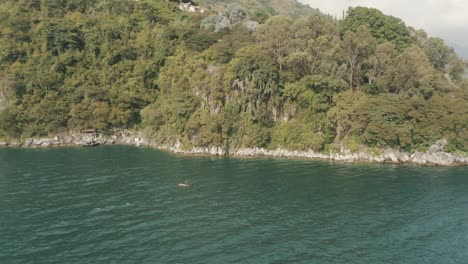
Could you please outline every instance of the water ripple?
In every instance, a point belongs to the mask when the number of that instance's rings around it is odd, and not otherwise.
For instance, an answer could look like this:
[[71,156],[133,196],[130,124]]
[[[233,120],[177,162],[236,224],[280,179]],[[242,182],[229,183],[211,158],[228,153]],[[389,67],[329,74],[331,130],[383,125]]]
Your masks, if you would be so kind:
[[[244,159],[176,156],[152,150],[126,147],[105,147],[93,149],[80,149],[26,150],[0,149],[0,263],[263,263],[468,263],[468,172],[466,168],[427,168],[411,166],[348,164],[313,161],[274,159]],[[194,184],[189,188],[180,188],[176,185],[188,178]]]

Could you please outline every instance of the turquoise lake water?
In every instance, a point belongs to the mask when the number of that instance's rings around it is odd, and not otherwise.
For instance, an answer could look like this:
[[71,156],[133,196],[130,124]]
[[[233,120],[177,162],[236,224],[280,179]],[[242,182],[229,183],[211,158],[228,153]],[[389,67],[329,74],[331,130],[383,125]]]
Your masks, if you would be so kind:
[[[87,149],[75,148],[47,149],[0,149],[0,263],[210,263],[458,263],[468,263],[468,167],[441,168],[406,165],[349,164],[320,161],[276,159],[246,159],[178,156],[149,149],[118,146],[110,146]],[[176,186],[188,178],[193,185],[187,189]]]

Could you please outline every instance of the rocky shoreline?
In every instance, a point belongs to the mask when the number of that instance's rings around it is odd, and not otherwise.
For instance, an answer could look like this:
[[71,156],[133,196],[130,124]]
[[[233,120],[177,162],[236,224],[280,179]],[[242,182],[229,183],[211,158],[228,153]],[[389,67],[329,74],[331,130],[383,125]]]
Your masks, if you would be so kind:
[[227,156],[248,157],[256,157],[265,156],[270,157],[293,158],[316,159],[337,161],[344,162],[358,162],[391,163],[396,164],[409,163],[421,165],[449,166],[468,165],[468,156],[454,155],[444,151],[447,141],[441,139],[424,152],[416,152],[411,154],[388,148],[383,149],[379,154],[363,151],[353,153],[346,149],[342,148],[339,153],[330,152],[329,154],[318,153],[312,150],[306,151],[296,151],[281,149],[270,150],[262,148],[244,148],[231,150],[220,147],[195,147],[189,150],[184,150],[179,142],[172,146],[163,146],[152,143],[144,137],[142,133],[128,130],[119,130],[111,135],[78,133],[74,132],[63,133],[59,134],[53,138],[41,138],[37,139],[29,138],[22,141],[18,140],[13,140],[9,142],[0,142],[0,146],[10,147],[38,148],[72,146],[84,146],[107,145],[117,144],[150,147],[171,152],[178,154],[195,155]]
[[8,142],[0,142],[0,146],[8,147],[31,148],[63,147],[68,146],[88,146],[107,145],[118,144],[125,145],[148,146],[148,141],[144,139],[141,133],[128,130],[120,130],[109,135],[105,135],[100,133],[84,133],[74,132],[60,133],[52,138],[28,138],[24,140],[12,140]]
[[468,156],[457,156],[444,151],[445,145],[448,143],[444,140],[440,140],[429,148],[426,152],[416,152],[411,154],[388,148],[384,149],[381,154],[376,154],[364,151],[352,153],[349,150],[343,149],[338,153],[332,153],[328,154],[318,153],[312,150],[308,151],[294,151],[282,149],[270,150],[262,148],[245,148],[234,150],[227,150],[220,147],[215,147],[205,148],[197,147],[190,150],[181,150],[180,143],[170,147],[162,147],[154,146],[157,148],[180,154],[199,155],[226,156],[249,157],[258,157],[265,156],[270,157],[293,158],[316,159],[337,161],[344,162],[362,162],[385,163],[397,164],[408,163],[423,165],[446,166],[451,166],[468,165]]

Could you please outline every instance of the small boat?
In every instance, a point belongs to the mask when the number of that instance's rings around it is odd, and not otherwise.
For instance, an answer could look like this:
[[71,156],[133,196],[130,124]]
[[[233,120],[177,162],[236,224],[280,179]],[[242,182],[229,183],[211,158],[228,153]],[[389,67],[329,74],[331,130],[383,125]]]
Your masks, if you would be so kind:
[[190,187],[191,186],[188,180],[184,180],[186,181],[183,183],[179,183],[178,186],[181,187]]

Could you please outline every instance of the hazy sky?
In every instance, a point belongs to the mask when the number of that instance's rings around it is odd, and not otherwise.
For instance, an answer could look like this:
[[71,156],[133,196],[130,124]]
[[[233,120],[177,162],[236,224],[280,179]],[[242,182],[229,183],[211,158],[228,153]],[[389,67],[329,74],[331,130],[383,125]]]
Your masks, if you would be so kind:
[[429,35],[444,38],[449,45],[455,47],[460,55],[468,59],[468,0],[300,0],[298,1],[311,6],[311,7],[318,8],[323,12],[341,17],[342,12],[350,6],[365,6],[378,8],[386,14],[392,15],[403,19],[407,25],[419,29],[424,29]]

